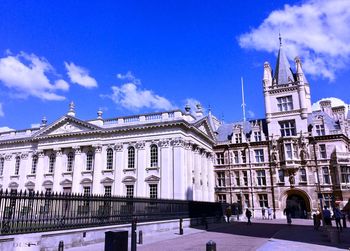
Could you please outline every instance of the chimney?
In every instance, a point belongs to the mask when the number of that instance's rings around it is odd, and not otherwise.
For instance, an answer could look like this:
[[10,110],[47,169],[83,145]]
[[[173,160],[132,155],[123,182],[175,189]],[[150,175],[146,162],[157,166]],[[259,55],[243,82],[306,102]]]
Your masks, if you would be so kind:
[[323,100],[319,102],[321,110],[330,116],[332,116],[332,113],[331,100]]

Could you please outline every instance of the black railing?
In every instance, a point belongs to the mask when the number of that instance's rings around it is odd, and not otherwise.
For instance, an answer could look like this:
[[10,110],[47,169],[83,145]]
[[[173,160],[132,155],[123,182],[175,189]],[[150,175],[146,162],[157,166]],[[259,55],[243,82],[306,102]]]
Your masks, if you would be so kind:
[[79,194],[47,193],[19,192],[10,192],[0,190],[0,217],[1,221],[0,230],[1,234],[14,234],[69,229],[107,225],[130,223],[132,219],[137,218],[138,222],[142,222],[183,218],[189,218],[217,216],[222,216],[222,207],[220,203],[176,200],[137,198],[97,196],[86,196]]

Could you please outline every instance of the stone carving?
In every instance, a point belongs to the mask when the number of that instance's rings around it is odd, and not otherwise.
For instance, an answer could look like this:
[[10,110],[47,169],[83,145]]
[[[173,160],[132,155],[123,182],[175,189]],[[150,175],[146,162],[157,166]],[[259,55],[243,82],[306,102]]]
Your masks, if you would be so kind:
[[137,142],[135,145],[136,148],[140,150],[143,150],[145,147],[145,142],[143,141],[139,141],[141,142]]
[[80,155],[81,154],[81,150],[80,146],[74,146],[73,148],[75,152],[75,155]]
[[51,135],[58,134],[62,134],[76,132],[82,131],[83,130],[76,125],[74,124],[69,123],[71,122],[66,122],[64,125],[58,128],[49,134]]
[[27,153],[23,153],[20,155],[21,159],[27,159],[29,154],[26,152]]
[[7,161],[10,161],[12,158],[12,154],[7,154],[5,157],[6,162]]
[[101,153],[102,151],[102,146],[100,145],[95,145],[93,146],[95,150],[95,153]]
[[165,148],[170,146],[170,139],[163,139],[159,141],[159,146]]
[[185,149],[187,150],[191,150],[193,145],[194,144],[190,141],[186,142],[185,143]]
[[175,147],[184,147],[185,142],[184,141],[182,138],[176,138],[172,140],[172,145]]
[[300,153],[300,157],[303,162],[304,162],[308,159],[308,155],[307,144],[306,139],[301,132],[300,143],[301,148]]
[[294,173],[290,173],[289,178],[290,185],[293,186],[295,185],[295,178]]
[[277,141],[276,139],[272,137],[271,144],[271,160],[273,164],[277,165],[278,161],[278,156]]
[[114,148],[116,151],[122,151],[123,149],[123,144],[121,143],[119,143],[115,145]]

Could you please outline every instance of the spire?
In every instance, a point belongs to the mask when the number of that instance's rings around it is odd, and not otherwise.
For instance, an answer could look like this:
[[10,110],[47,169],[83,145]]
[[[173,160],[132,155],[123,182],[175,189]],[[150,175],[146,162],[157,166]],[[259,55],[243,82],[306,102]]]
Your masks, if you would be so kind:
[[296,69],[296,76],[297,80],[304,83],[308,83],[303,72],[302,67],[302,63],[299,57],[296,57],[294,61],[295,61]]
[[291,82],[294,82],[294,79],[292,71],[290,65],[286,56],[283,50],[282,42],[282,38],[280,34],[279,35],[280,46],[279,50],[276,65],[274,79],[275,80],[277,85],[283,84],[287,84]]

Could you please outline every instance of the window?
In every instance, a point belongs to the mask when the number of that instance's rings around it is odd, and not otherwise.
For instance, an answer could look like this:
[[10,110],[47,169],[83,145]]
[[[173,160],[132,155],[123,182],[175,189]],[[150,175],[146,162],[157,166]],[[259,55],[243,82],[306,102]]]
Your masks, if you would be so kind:
[[31,174],[36,174],[36,172],[38,161],[38,156],[36,155],[35,154],[32,158],[32,163]]
[[279,181],[280,183],[284,183],[285,181],[285,174],[284,170],[280,169],[279,171],[278,169]]
[[241,150],[242,163],[246,163],[246,155],[245,150]]
[[297,144],[293,144],[293,155],[294,159],[298,159],[298,145]]
[[134,196],[134,185],[126,185],[126,197],[131,198],[135,197]]
[[83,189],[83,195],[85,196],[89,196],[91,193],[91,187],[89,186],[84,186]]
[[291,120],[289,121],[281,121],[279,122],[280,126],[281,135],[284,136],[296,136],[295,120]]
[[52,190],[52,188],[46,188],[45,191],[46,194],[51,194]]
[[268,198],[267,194],[260,194],[258,195],[259,197],[259,201],[260,207],[266,207],[264,208],[268,207]]
[[135,148],[133,147],[129,147],[128,150],[128,168],[134,169],[135,167]]
[[326,184],[330,184],[330,179],[329,170],[327,166],[326,167],[322,167],[323,177],[323,183]]
[[262,140],[261,137],[261,133],[259,130],[258,132],[254,132],[254,136],[255,142],[258,142]]
[[300,171],[300,182],[307,182],[307,178],[306,169],[305,168],[301,168]]
[[219,194],[217,198],[218,202],[222,203],[226,203],[226,195],[224,194]]
[[239,158],[238,151],[234,151],[233,153],[234,157],[234,163],[238,164],[239,162]]
[[222,153],[218,153],[216,154],[217,160],[217,164],[219,165],[223,165],[224,163],[224,154]]
[[288,143],[287,143],[285,145],[285,156],[287,160],[293,159],[292,158],[292,144]]
[[236,195],[237,199],[237,203],[241,205],[242,205],[242,198],[240,194],[238,194]]
[[331,208],[332,204],[332,194],[330,193],[326,193],[324,194],[323,195],[325,207],[326,206],[329,208]]
[[14,174],[17,175],[19,175],[20,163],[20,156],[17,156],[15,160],[15,170]]
[[218,187],[225,187],[225,173],[223,172],[218,172],[217,175],[217,183]]
[[158,185],[156,184],[149,184],[149,194],[151,199],[155,199],[157,198],[158,190]]
[[69,152],[67,158],[67,172],[71,172],[73,169],[74,158],[74,154],[73,152]]
[[244,186],[248,186],[248,178],[247,171],[242,171],[243,175],[243,182]]
[[86,169],[87,171],[91,171],[93,168],[93,162],[94,156],[92,151],[88,151],[86,157]]
[[112,193],[111,194],[112,190],[112,187],[110,186],[104,186],[104,196],[109,197],[110,197]]
[[235,171],[234,174],[235,172],[236,186],[240,186],[240,176],[239,171]]
[[3,174],[5,160],[6,159],[2,158],[0,160],[0,176],[4,175]]
[[249,194],[244,194],[245,204],[247,207],[251,207],[250,206]]
[[113,169],[113,150],[110,148],[108,148],[106,154],[106,169],[111,170]]
[[325,135],[325,129],[323,124],[318,125],[314,126],[316,127],[316,133],[318,136],[322,136]]
[[254,150],[255,154],[255,160],[257,163],[261,163],[264,162],[264,158],[263,149],[257,149],[259,150]]
[[324,158],[323,159],[327,158],[326,145],[324,144],[320,144],[319,147],[320,154],[320,158]]
[[151,167],[158,167],[158,147],[155,145],[151,145],[150,151],[150,155]]
[[281,111],[288,111],[293,110],[293,107],[292,96],[287,96],[283,97],[279,97],[277,98],[277,102],[278,110]]
[[258,170],[256,171],[257,175],[257,182],[259,186],[266,186],[266,179],[265,170]]
[[49,157],[49,167],[48,171],[49,173],[53,173],[54,171],[55,164],[56,158],[55,154],[53,152]]
[[236,133],[235,136],[235,143],[242,143],[242,137],[241,133]]
[[341,182],[344,183],[350,183],[350,167],[346,166],[342,166],[340,167],[341,169]]

